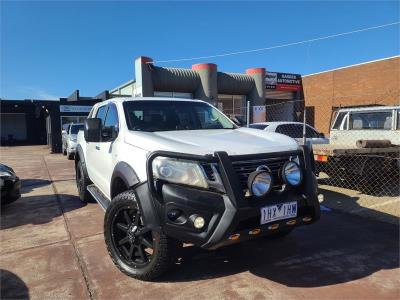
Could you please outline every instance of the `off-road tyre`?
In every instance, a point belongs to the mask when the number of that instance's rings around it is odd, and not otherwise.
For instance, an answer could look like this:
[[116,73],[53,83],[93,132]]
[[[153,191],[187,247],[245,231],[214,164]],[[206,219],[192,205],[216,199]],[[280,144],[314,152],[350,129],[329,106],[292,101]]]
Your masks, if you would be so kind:
[[67,151],[67,159],[69,160],[73,160],[75,155],[76,154]]
[[[128,190],[117,195],[111,202],[105,213],[104,226],[104,234],[108,252],[112,260],[119,270],[125,274],[136,279],[147,281],[151,281],[158,277],[166,271],[173,265],[177,258],[181,244],[177,241],[167,236],[161,232],[152,231],[146,227],[142,220],[142,213],[138,204],[134,191]],[[145,244],[140,242],[140,238],[137,237],[127,242],[120,244],[122,240],[117,239],[127,239],[129,234],[136,235],[133,232],[135,224],[139,224],[136,233],[144,232],[142,240],[147,240],[147,243],[150,239],[152,248],[148,247],[144,249]],[[124,222],[125,218],[117,217],[122,213],[125,215],[124,211],[127,211],[131,222]],[[136,254],[140,252],[139,246],[145,252],[145,258],[141,257]],[[120,223],[116,220],[123,222],[127,229],[125,232]],[[150,255],[148,251],[153,250]],[[120,247],[125,247],[125,251]],[[144,263],[139,263],[141,259]]]
[[84,203],[90,202],[94,201],[92,196],[87,189],[87,186],[91,185],[92,183],[87,174],[84,164],[81,160],[79,160],[76,165],[76,183],[80,200]]

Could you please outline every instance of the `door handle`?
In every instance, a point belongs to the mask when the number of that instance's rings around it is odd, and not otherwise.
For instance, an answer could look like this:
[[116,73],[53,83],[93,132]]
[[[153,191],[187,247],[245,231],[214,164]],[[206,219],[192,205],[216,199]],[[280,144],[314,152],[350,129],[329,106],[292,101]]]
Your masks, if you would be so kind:
[[98,145],[95,146],[96,150],[100,150],[100,146]]

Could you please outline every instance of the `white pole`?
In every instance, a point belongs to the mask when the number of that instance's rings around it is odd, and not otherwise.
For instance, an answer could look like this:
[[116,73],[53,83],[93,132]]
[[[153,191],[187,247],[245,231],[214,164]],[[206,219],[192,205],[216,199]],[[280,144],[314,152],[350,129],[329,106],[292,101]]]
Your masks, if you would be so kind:
[[247,101],[247,119],[246,117],[247,121],[247,128],[249,127],[250,121],[250,101]]

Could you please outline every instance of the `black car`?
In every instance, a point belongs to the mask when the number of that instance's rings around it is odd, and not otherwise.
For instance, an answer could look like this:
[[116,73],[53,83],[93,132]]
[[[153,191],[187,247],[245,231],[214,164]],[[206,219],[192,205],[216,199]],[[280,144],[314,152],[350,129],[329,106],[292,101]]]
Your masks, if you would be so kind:
[[0,164],[0,176],[1,198],[1,205],[5,205],[15,201],[21,196],[20,191],[21,186],[21,182],[19,178],[15,173],[13,169],[3,164]]

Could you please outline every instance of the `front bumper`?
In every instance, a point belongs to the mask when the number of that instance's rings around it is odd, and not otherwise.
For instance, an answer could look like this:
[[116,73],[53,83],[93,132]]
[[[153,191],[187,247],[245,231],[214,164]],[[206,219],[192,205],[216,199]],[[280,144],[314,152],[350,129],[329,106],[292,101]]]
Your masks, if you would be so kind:
[[[151,165],[153,159],[158,156],[189,158],[188,156],[163,152],[153,153],[148,160],[148,184],[138,188],[141,194],[148,193],[151,197],[159,220],[158,225],[167,235],[184,242],[193,244],[202,248],[213,249],[233,243],[238,242],[288,229],[295,226],[313,223],[319,219],[320,214],[316,182],[312,169],[313,169],[310,150],[305,147],[302,152],[303,161],[302,166],[305,174],[302,186],[296,189],[288,187],[281,191],[272,191],[264,200],[257,200],[245,196],[240,186],[237,175],[232,167],[231,160],[225,152],[217,152],[214,157],[193,157],[189,159],[200,159],[207,160],[214,159],[218,162],[221,178],[227,193],[213,192],[180,185],[166,183],[162,185],[161,189],[156,190],[152,176]],[[260,225],[262,207],[279,204],[288,202],[297,202],[297,218],[282,220]],[[201,229],[194,228],[193,221],[190,217],[194,215],[202,216],[205,220],[205,226]],[[185,217],[175,220],[170,218],[171,211],[179,212]]]

